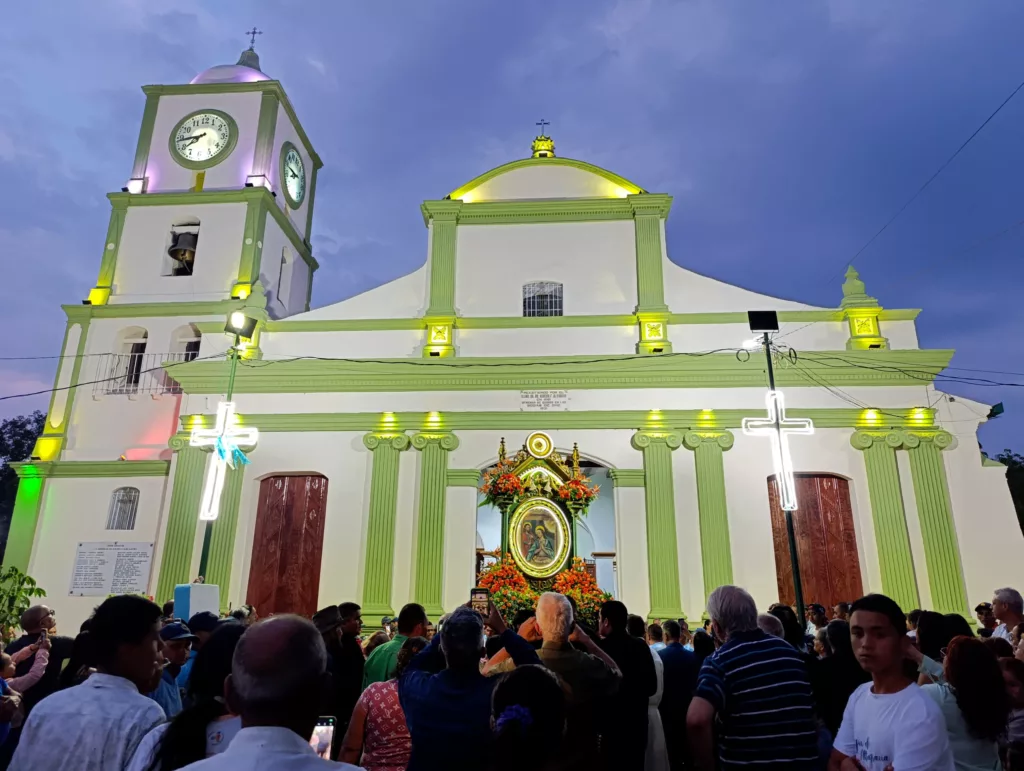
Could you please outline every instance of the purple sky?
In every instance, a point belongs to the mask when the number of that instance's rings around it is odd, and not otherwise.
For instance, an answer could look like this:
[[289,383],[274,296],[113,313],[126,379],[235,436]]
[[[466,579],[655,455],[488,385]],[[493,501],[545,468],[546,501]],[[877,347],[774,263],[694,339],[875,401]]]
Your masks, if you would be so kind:
[[[186,82],[208,65],[235,62],[253,23],[266,32],[256,42],[265,72],[282,81],[322,159],[313,241],[322,268],[316,275],[313,305],[327,304],[414,270],[426,257],[426,236],[418,208],[492,166],[527,155],[537,119],[548,118],[560,154],[605,166],[651,190],[676,196],[668,231],[670,256],[682,266],[755,290],[820,305],[837,305],[844,264],[1024,78],[1019,37],[1024,5],[1010,2],[823,0],[784,3],[668,0],[470,2],[466,0],[199,2],[154,3],[149,0],[62,0],[13,6],[0,33],[0,250],[5,268],[0,320],[8,330],[0,357],[57,355],[65,321],[58,304],[80,302],[96,279],[110,207],[104,196],[128,178],[144,102],[141,84]],[[871,293],[887,307],[923,307],[918,326],[922,347],[958,348],[955,367],[1024,372],[1024,225],[1023,91],[856,263]],[[949,385],[947,390],[989,403],[1006,402],[1007,415],[981,429],[986,450],[1023,449],[1024,397],[1020,388]],[[0,395],[51,387],[55,361],[0,361]],[[44,397],[0,401],[0,417],[46,406]]]

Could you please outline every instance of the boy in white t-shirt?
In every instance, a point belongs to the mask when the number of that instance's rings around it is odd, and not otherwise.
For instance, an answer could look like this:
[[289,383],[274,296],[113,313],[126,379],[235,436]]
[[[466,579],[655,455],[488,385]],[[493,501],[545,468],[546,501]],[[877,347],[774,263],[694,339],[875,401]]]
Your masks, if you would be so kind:
[[851,608],[850,625],[853,650],[862,668],[872,676],[872,682],[859,686],[849,698],[829,763],[829,771],[860,771],[955,771],[944,720],[938,707],[905,672],[904,663],[908,645],[904,614],[896,602],[884,595],[870,594],[856,601]]

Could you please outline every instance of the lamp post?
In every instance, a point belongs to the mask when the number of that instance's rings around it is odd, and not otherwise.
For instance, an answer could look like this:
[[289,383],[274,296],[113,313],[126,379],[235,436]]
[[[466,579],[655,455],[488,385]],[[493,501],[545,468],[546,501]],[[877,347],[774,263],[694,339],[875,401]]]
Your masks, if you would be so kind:
[[241,354],[241,339],[252,339],[258,320],[243,313],[240,309],[229,314],[224,331],[234,336],[233,343],[228,352],[230,363],[226,400],[218,405],[216,425],[213,429],[193,429],[190,439],[191,446],[212,448],[214,454],[204,489],[199,518],[205,521],[205,525],[198,576],[205,582],[208,565],[213,522],[217,518],[222,490],[228,467],[234,468],[236,460],[246,464],[245,456],[238,448],[239,444],[254,445],[258,435],[255,429],[239,429],[234,426],[234,406],[232,400],[237,364]]

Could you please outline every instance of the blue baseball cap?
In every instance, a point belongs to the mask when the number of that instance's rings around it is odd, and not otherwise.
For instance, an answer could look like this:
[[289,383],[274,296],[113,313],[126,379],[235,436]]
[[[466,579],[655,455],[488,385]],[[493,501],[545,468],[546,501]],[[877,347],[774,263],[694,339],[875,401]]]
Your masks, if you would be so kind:
[[160,632],[161,639],[166,642],[185,640],[199,640],[196,636],[192,634],[188,626],[181,622],[173,622],[163,627]]

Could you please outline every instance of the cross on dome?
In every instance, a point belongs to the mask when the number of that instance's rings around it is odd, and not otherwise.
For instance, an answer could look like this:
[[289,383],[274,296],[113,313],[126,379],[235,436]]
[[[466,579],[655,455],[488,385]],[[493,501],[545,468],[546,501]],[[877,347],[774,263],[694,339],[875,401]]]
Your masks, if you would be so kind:
[[540,132],[533,141],[531,149],[533,158],[549,158],[555,156],[554,149],[554,143],[550,136],[546,133],[546,127],[551,123],[543,118],[534,125],[540,126]]
[[255,39],[257,35],[261,35],[264,33],[258,29],[254,26],[252,29],[246,32],[245,34],[251,37],[249,49],[247,50],[254,50]]

